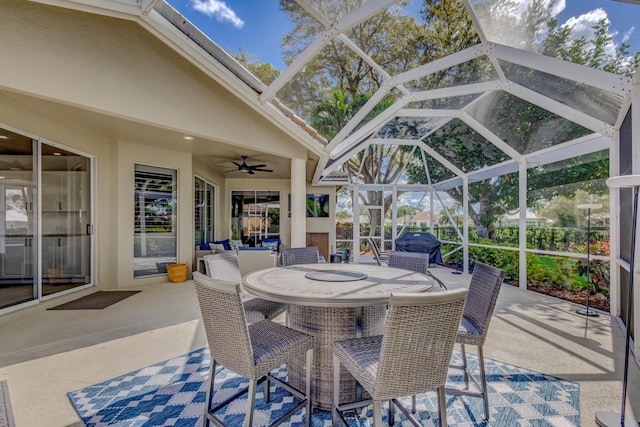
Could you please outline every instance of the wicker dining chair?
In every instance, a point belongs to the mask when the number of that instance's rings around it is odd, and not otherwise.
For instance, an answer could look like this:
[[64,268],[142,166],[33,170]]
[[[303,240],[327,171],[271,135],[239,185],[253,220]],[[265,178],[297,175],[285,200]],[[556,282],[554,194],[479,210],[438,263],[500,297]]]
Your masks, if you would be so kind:
[[[205,268],[207,276],[217,280],[231,282],[240,284],[242,281],[237,255],[234,251],[205,255],[204,260]],[[260,320],[266,319],[271,320],[287,310],[287,304],[265,300],[260,298],[251,298],[243,297],[243,303],[247,316],[248,323],[253,323]]]
[[[207,427],[212,423],[217,426],[224,426],[223,422],[215,415],[216,411],[228,405],[241,395],[248,392],[248,404],[243,426],[248,427],[252,425],[256,391],[259,384],[265,381],[281,386],[298,400],[296,406],[283,415],[271,425],[277,425],[302,408],[306,408],[306,426],[310,427],[311,411],[311,375],[313,364],[313,337],[309,335],[268,320],[264,320],[248,325],[241,297],[240,284],[213,279],[195,271],[193,277],[211,358],[209,379],[207,388],[205,414],[203,426]],[[241,390],[212,407],[215,384],[215,375],[218,364],[250,380],[248,388]],[[301,392],[280,379],[270,375],[270,372],[298,356],[306,354],[306,366],[305,393]],[[269,394],[265,393],[265,400],[269,402]]]
[[[398,402],[397,398],[437,389],[440,426],[446,426],[445,384],[450,360],[467,293],[466,289],[430,293],[391,294],[383,335],[339,341],[335,342],[333,351],[334,383],[332,421],[335,427],[341,422],[348,425],[343,412],[374,404],[374,426],[382,426],[381,402],[390,399],[390,409],[397,406],[416,427],[422,425],[413,415]],[[340,404],[338,386],[340,378],[340,364],[352,374],[371,398],[363,401]],[[389,425],[393,425],[394,411],[390,411]]]
[[411,252],[393,251],[389,253],[389,259],[387,265],[390,267],[406,269],[424,274],[430,277],[437,282],[440,287],[446,290],[448,289],[446,285],[443,282],[430,272],[428,268],[430,255],[426,253],[416,252]]
[[385,266],[388,260],[388,252],[381,252],[379,248],[377,243],[373,237],[367,237],[367,241],[374,255],[376,261],[379,266]]
[[[501,269],[478,262],[475,262],[469,289],[469,293],[457,335],[456,342],[461,345],[462,364],[449,367],[464,370],[465,389],[446,388],[447,393],[483,398],[485,419],[489,420],[489,408],[487,384],[483,352],[483,348],[500,289],[506,273]],[[478,360],[480,379],[478,380],[468,369],[465,347],[466,344],[478,346]],[[474,383],[477,391],[469,390],[469,379]]]
[[283,249],[281,254],[282,258],[282,266],[289,266],[293,265],[306,264],[319,263],[319,252],[318,247],[314,246],[309,247],[295,248],[287,248]]

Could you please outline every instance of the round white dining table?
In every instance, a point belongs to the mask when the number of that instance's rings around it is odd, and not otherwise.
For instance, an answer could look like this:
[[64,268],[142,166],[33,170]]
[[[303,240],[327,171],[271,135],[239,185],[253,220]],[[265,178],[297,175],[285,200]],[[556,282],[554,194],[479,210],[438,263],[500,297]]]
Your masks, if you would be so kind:
[[[314,336],[313,405],[319,409],[330,410],[333,402],[333,362],[332,353],[333,341],[383,334],[386,307],[391,293],[410,293],[430,291],[433,286],[433,280],[424,274],[401,269],[362,264],[305,264],[286,267],[278,267],[255,271],[244,276],[243,281],[245,292],[261,298],[288,304],[287,326]],[[360,391],[351,375],[343,368],[340,378],[340,403],[347,403],[358,399]],[[295,388],[304,389],[304,357],[289,363],[289,380]]]

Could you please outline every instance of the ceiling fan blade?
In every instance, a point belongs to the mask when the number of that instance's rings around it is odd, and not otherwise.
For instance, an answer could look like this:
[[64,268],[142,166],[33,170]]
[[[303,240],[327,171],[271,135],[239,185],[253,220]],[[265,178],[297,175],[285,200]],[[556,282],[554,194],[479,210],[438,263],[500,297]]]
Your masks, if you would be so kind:
[[255,173],[251,168],[248,172],[248,174],[253,175],[251,174],[255,174]]
[[230,161],[239,168],[241,168],[244,166],[234,161]]
[[262,164],[258,165],[254,165],[248,166],[250,169],[254,169],[254,170],[258,168],[261,168],[267,166],[266,164]]
[[273,172],[273,170],[263,169],[258,169],[252,168],[253,171],[266,172]]

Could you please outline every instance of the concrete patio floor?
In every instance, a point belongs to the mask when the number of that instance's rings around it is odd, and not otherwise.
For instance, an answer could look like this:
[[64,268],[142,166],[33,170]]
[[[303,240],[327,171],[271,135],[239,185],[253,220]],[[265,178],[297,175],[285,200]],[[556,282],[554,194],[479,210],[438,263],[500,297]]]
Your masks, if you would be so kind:
[[[177,284],[169,283],[142,286],[134,289],[143,291],[103,310],[45,310],[47,308],[78,297],[78,295],[67,296],[0,317],[0,380],[7,380],[15,420],[18,427],[41,426],[59,427],[82,425],[65,393],[189,352],[206,345],[192,281]],[[575,305],[534,293],[503,285],[485,348],[485,357],[580,383],[582,426],[595,425],[594,418],[597,411],[605,410],[619,412],[624,348],[624,338],[615,320],[604,314],[589,320],[585,331],[585,317],[575,313]],[[629,376],[628,397],[628,417],[640,418],[640,374],[637,365],[632,363]],[[451,288],[468,285],[471,275],[453,275],[449,269],[435,268],[431,270]]]

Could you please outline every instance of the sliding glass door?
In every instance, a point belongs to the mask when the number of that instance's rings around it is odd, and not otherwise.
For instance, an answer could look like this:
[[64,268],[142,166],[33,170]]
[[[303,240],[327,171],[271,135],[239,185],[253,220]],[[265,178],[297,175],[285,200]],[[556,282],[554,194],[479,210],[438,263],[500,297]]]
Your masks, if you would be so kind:
[[0,214],[0,308],[11,306],[38,299],[38,288],[35,281],[37,240],[35,238],[37,216],[34,210],[35,179],[34,168],[34,148],[36,144],[32,139],[0,128],[0,193],[2,210]]
[[5,129],[0,129],[0,310],[71,290],[91,283],[92,235],[90,200],[90,172],[91,162],[89,158]]
[[240,190],[231,192],[232,224],[232,239],[242,241],[242,244],[248,246],[260,246],[261,242],[263,238],[275,238],[280,237],[280,191],[270,191]]
[[90,283],[91,237],[89,185],[90,181],[89,173],[90,163],[89,159],[71,152],[42,143],[41,150],[41,186],[42,238],[41,242],[42,254],[42,295],[46,296]]

